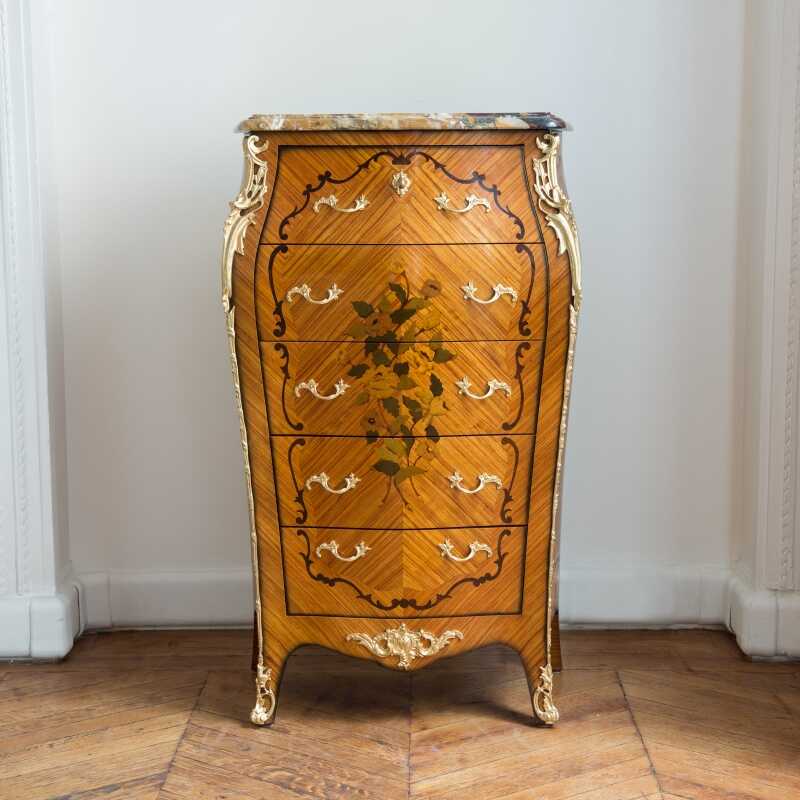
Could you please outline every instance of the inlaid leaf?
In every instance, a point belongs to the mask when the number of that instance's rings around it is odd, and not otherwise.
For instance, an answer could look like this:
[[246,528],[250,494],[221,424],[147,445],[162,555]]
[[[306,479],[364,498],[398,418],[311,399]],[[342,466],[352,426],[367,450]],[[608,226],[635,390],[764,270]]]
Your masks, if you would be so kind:
[[396,325],[400,325],[407,321],[416,314],[416,309],[411,307],[411,300],[409,304],[392,312],[390,316],[391,321]]
[[355,339],[364,339],[368,334],[368,330],[364,322],[356,321],[345,331],[345,335]]
[[417,459],[416,464],[422,468],[425,469],[429,468],[431,464],[434,459],[434,454],[429,452],[425,452]]
[[379,453],[379,457],[390,459],[401,459],[405,457],[406,453],[403,442],[397,439],[390,439],[386,439]]
[[409,364],[404,362],[398,362],[393,365],[393,371],[399,376],[403,375],[407,375],[409,371]]
[[368,365],[364,363],[360,363],[353,366],[348,371],[348,375],[355,378],[359,378],[363,376],[368,369]]
[[417,310],[425,307],[428,305],[428,301],[423,298],[410,298],[406,304],[406,308],[411,308]]
[[424,474],[426,471],[416,466],[408,466],[400,468],[395,476],[395,482],[399,484],[405,480],[414,476]]
[[425,317],[425,324],[426,328],[434,328],[439,325],[441,319],[441,315],[439,311],[435,309],[429,309]]
[[411,397],[403,396],[403,403],[411,414],[412,418],[415,422],[422,418],[423,414],[421,405],[418,401]]
[[435,350],[434,355],[433,361],[436,363],[443,363],[455,358],[455,354],[442,347]]
[[445,413],[447,409],[442,397],[433,398],[428,408],[428,412],[431,417],[441,415]]
[[428,425],[425,430],[426,436],[434,442],[438,442],[440,438],[440,434],[434,425]]
[[393,416],[398,416],[400,412],[399,401],[394,397],[386,397],[381,400],[383,407]]
[[406,302],[407,296],[406,292],[403,286],[397,283],[390,282],[389,287],[394,293],[402,305]]
[[377,350],[372,353],[372,357],[373,363],[377,366],[387,366],[391,363],[389,357],[381,350]]
[[393,476],[397,474],[401,468],[398,462],[386,459],[382,459],[373,464],[373,469],[390,476]]
[[374,309],[371,304],[363,301],[353,301],[352,305],[357,314],[362,318],[365,318],[369,316],[374,313]]
[[435,373],[431,373],[430,378],[430,390],[434,396],[440,396],[443,392],[443,385],[441,381]]
[[429,404],[433,401],[434,397],[433,393],[427,389],[420,389],[416,394],[416,396],[422,404]]
[[404,375],[399,378],[397,386],[398,390],[406,390],[414,388],[418,385],[413,379],[406,375]]
[[379,437],[379,432],[374,430],[367,430],[365,435],[367,442],[371,444],[377,441]]

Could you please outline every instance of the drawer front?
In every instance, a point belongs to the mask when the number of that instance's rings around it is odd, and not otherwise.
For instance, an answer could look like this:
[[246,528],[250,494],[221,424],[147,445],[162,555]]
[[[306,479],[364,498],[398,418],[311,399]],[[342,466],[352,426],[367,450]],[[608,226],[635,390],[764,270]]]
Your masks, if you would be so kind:
[[511,435],[431,438],[381,438],[371,441],[358,437],[272,437],[278,488],[281,525],[386,529],[457,527],[468,525],[513,525],[526,523],[532,437]]
[[362,242],[415,243],[438,242],[513,242],[538,240],[525,178],[522,146],[482,146],[373,148],[338,146],[330,147],[308,146],[280,148],[273,197],[262,241],[277,243],[333,243]]
[[261,346],[272,433],[282,434],[384,436],[424,436],[427,429],[433,435],[534,433],[542,343],[538,342],[459,342],[433,347],[427,343],[330,343],[264,342]]
[[260,339],[331,341],[352,338],[421,337],[433,332],[448,340],[517,340],[538,339],[544,337],[545,255],[542,245],[509,245],[369,246],[263,246],[259,251],[256,278],[257,319]]
[[521,610],[525,527],[508,527],[430,531],[385,531],[331,530],[308,528],[284,528],[281,533],[288,614],[376,617],[453,616],[475,614],[515,614]]

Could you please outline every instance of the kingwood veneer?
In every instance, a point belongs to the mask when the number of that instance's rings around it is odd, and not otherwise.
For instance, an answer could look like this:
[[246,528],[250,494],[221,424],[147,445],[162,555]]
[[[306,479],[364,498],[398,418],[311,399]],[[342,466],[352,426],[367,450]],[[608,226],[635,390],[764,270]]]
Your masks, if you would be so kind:
[[299,645],[315,643],[396,669],[417,669],[436,660],[495,642],[518,650],[527,671],[535,715],[549,725],[559,719],[552,695],[552,671],[559,668],[557,590],[559,495],[580,287],[580,256],[574,218],[558,176],[561,120],[548,114],[255,117],[243,123],[246,175],[225,226],[223,292],[249,499],[256,600],[256,725],[272,722],[285,658]]

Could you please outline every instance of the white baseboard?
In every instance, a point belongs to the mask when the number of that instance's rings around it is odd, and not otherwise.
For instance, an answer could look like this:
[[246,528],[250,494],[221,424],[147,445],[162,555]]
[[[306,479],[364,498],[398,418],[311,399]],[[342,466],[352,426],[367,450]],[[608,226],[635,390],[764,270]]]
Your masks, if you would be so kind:
[[15,658],[55,659],[62,658],[71,650],[74,640],[83,630],[78,584],[69,581],[57,594],[48,596],[17,596],[0,598],[0,659]]
[[144,572],[114,571],[107,573],[83,573],[78,577],[83,588],[82,601],[86,608],[86,628],[93,629],[120,627],[207,627],[251,625],[253,619],[252,570],[246,569],[173,572]]
[[778,615],[777,634],[777,649],[779,655],[795,658],[800,658],[800,592],[779,592],[777,600]]
[[560,578],[559,611],[560,622],[571,625],[618,627],[623,626],[656,627],[682,625],[718,625],[727,623],[727,588],[730,574],[727,570],[708,567],[666,567],[657,569],[630,566],[616,569],[598,568],[576,568],[562,569]]
[[729,626],[736,636],[740,648],[751,657],[800,657],[800,593],[787,591],[753,590],[743,578],[734,575],[730,582],[730,617]]

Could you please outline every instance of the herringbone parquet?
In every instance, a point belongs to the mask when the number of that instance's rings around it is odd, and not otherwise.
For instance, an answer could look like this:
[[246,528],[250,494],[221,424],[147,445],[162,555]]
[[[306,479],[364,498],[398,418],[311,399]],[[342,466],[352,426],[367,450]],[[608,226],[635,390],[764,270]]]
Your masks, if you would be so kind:
[[313,649],[300,650],[290,658],[283,682],[277,721],[272,729],[253,728],[246,720],[254,698],[249,670],[250,634],[244,631],[164,631],[99,634],[82,637],[67,660],[57,664],[0,664],[0,799],[60,798],[118,800],[297,800],[301,798],[540,800],[676,800],[789,800],[800,797],[800,663],[754,663],[744,659],[730,636],[721,632],[568,632],[563,635],[565,670],[556,678],[556,697],[563,719],[553,730],[533,726],[524,674],[515,653],[495,647],[442,661],[412,675],[387,671],[373,664]]

